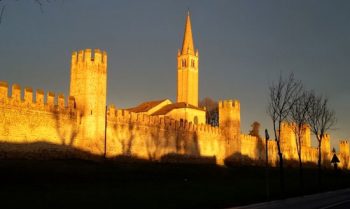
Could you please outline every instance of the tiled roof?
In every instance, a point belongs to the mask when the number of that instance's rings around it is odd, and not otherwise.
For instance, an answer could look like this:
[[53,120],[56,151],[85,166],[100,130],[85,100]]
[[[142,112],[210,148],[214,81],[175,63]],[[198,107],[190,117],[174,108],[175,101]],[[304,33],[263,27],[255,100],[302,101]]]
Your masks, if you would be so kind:
[[205,111],[202,109],[197,107],[190,104],[188,104],[184,102],[181,102],[177,103],[169,104],[165,106],[159,110],[152,114],[153,115],[164,115],[168,113],[169,112],[174,109],[185,108],[197,109],[198,110]]
[[142,112],[146,112],[156,106],[165,101],[167,99],[162,99],[164,100],[150,101],[149,101],[142,103],[139,105],[135,107],[127,109],[128,111],[137,113]]

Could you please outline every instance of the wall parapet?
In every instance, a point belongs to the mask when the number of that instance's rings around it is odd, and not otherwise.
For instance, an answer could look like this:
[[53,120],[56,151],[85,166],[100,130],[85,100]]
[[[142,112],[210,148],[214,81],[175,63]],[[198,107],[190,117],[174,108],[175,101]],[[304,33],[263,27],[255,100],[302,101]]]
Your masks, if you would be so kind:
[[0,106],[6,106],[10,108],[25,108],[34,110],[49,111],[57,110],[60,111],[74,111],[76,110],[74,97],[66,97],[61,93],[56,96],[56,94],[52,92],[48,92],[45,99],[45,94],[43,90],[39,89],[35,90],[35,97],[34,94],[33,88],[29,87],[25,87],[23,90],[23,98],[22,95],[22,87],[18,84],[12,84],[11,88],[12,90],[10,93],[8,83],[4,81],[0,81]]
[[219,108],[233,108],[240,109],[240,104],[239,100],[219,100],[218,104]]
[[80,63],[88,63],[103,64],[107,64],[107,53],[104,51],[99,50],[101,49],[94,49],[92,54],[92,50],[90,49],[86,49],[84,50],[75,51],[72,53],[72,57],[71,62],[72,66],[77,64]]
[[350,151],[350,148],[348,140],[340,140],[339,143],[339,151],[341,155],[345,155],[348,156]]
[[141,125],[153,127],[157,127],[163,129],[172,129],[191,132],[194,131],[205,134],[205,133],[212,134],[221,134],[221,130],[219,127],[215,127],[207,124],[193,124],[192,122],[184,121],[178,121],[166,116],[151,116],[143,113],[139,113],[129,112],[128,110],[120,109],[116,109],[114,105],[110,105],[107,109],[107,113],[108,121],[116,123],[135,123]]

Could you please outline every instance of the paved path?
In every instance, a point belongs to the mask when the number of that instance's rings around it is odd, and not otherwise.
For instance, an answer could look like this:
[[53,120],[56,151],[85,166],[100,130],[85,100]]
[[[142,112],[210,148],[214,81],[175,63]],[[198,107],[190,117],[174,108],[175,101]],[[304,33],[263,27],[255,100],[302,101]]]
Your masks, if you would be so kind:
[[323,193],[311,195],[300,197],[291,198],[287,199],[261,203],[244,206],[236,207],[230,209],[350,209],[350,188],[341,190]]

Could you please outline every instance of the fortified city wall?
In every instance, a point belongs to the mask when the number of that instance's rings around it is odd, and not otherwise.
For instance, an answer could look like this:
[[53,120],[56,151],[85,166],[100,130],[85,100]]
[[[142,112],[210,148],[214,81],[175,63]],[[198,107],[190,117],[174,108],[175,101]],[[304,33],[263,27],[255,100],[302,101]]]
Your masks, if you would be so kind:
[[48,92],[45,97],[43,90],[35,90],[35,101],[32,88],[25,88],[22,95],[22,88],[17,84],[12,85],[11,93],[10,93],[7,82],[0,82],[0,142],[22,143],[45,142],[66,145],[72,145],[78,136],[79,130],[79,112],[76,108],[74,98],[72,97],[65,98],[63,94],[56,95],[52,92]]
[[[70,96],[66,98],[62,93],[57,96],[50,91],[45,95],[42,90],[36,90],[34,96],[32,88],[26,88],[22,91],[19,85],[13,84],[10,91],[7,82],[0,82],[0,143],[26,144],[40,142],[69,146],[103,156],[105,149],[107,157],[114,157],[120,155],[134,156],[145,159],[158,160],[169,154],[203,157],[215,157],[218,164],[223,164],[226,159],[243,164],[261,164],[265,159],[265,139],[259,139],[253,136],[242,134],[240,127],[240,103],[236,100],[228,100],[220,101],[218,105],[219,113],[219,128],[204,124],[195,125],[186,121],[178,121],[165,117],[152,116],[130,112],[126,110],[117,109],[112,105],[106,109],[105,103],[106,99],[107,57],[106,53],[96,49],[93,55],[90,49],[72,53]],[[290,124],[284,123],[281,128],[281,149],[286,160],[298,160],[295,141]],[[311,146],[310,131],[306,128],[302,144],[302,161],[317,163],[318,149]],[[341,162],[340,167],[349,167],[349,145],[347,141],[341,141],[338,155]],[[325,164],[329,164],[332,154],[330,150],[330,138],[327,134],[322,143],[322,157]],[[277,146],[275,140],[268,140],[269,161],[272,166],[278,163]]]
[[108,108],[107,143],[107,150],[108,156],[123,155],[133,155],[139,157],[153,160],[158,159],[165,155],[174,153],[178,154],[196,156],[215,156],[218,161],[223,161],[225,153],[224,146],[224,142],[221,137],[221,130],[217,127],[213,127],[205,124],[195,125],[186,121],[178,121],[165,117],[165,118],[130,112],[126,110],[117,110],[112,106]]

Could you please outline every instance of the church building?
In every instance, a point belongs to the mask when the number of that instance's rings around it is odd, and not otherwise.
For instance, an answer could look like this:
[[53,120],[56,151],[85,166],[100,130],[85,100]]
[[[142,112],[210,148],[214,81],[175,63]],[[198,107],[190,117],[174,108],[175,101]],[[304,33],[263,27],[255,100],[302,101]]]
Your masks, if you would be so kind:
[[195,49],[192,32],[190,14],[188,11],[186,20],[182,48],[178,50],[177,57],[177,99],[176,103],[172,103],[169,99],[165,99],[156,101],[150,101],[142,103],[135,107],[127,109],[129,112],[141,113],[153,116],[166,117],[164,116],[180,121],[185,121],[197,124],[205,124],[205,110],[198,107],[198,84],[199,64],[198,49]]

